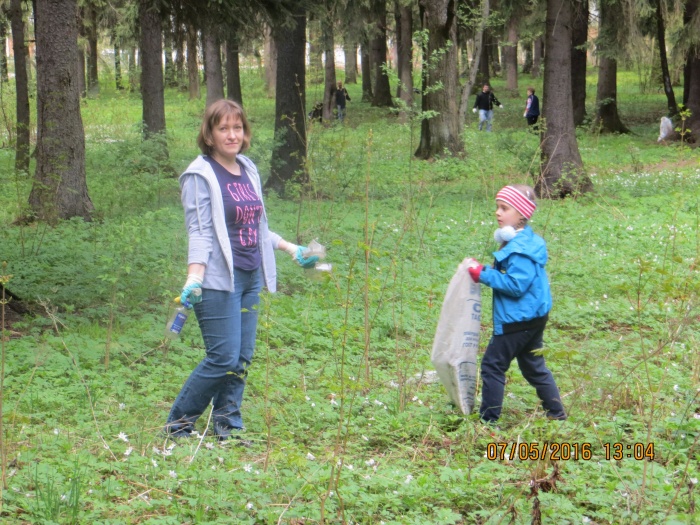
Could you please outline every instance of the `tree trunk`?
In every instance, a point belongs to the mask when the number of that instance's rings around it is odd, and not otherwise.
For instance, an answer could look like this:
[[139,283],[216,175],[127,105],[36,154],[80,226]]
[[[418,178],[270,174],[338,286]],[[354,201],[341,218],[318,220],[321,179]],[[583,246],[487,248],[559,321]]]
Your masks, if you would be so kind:
[[355,41],[349,43],[346,39],[344,47],[345,65],[345,84],[357,84],[357,59],[358,45]]
[[265,67],[265,83],[268,94],[272,95],[276,93],[276,81],[277,59],[278,54],[275,40],[272,35],[272,30],[269,26],[265,26],[264,35],[264,48],[263,48]]
[[305,91],[306,23],[306,12],[302,6],[296,5],[294,15],[294,26],[290,27],[288,23],[279,23],[273,31],[278,53],[276,87],[274,144],[271,161],[271,174],[265,185],[266,188],[274,190],[284,197],[287,183],[293,181],[304,183],[308,182],[308,174],[306,170],[306,102]]
[[36,0],[35,22],[37,71],[37,129],[36,168],[32,190],[29,197],[29,203],[36,216],[49,222],[74,217],[89,219],[93,206],[88,194],[85,167],[85,140],[80,108],[80,96],[75,78],[77,74],[77,8],[75,0]]
[[371,76],[371,59],[369,51],[369,46],[368,42],[363,42],[360,47],[361,63],[362,87],[362,102],[371,102],[373,98]]
[[[428,89],[425,98],[426,106],[424,110],[437,112],[421,129],[420,143],[415,155],[421,158],[426,159],[441,155],[447,150],[452,154],[458,154],[464,150],[459,134],[458,111],[457,105],[458,93],[458,65],[457,61],[459,50],[456,44],[457,28],[457,14],[453,0],[422,0],[423,13],[422,20],[423,29],[429,31],[427,52],[429,64],[424,63],[423,67],[428,70],[426,78]],[[432,89],[439,85],[443,87],[440,89]]]
[[164,66],[164,78],[165,86],[174,87],[175,83],[175,73],[173,59],[173,35],[172,22],[170,17],[167,17],[163,24]]
[[481,7],[481,17],[478,26],[475,31],[474,44],[474,57],[470,68],[467,82],[462,89],[461,99],[459,107],[459,115],[458,122],[460,127],[459,132],[462,132],[465,124],[468,107],[468,101],[480,70],[483,54],[485,28],[490,14],[490,0],[482,0]]
[[128,73],[129,87],[129,92],[134,92],[138,89],[140,89],[139,82],[139,75],[137,74],[136,55],[136,48],[133,46],[131,46],[128,51],[127,69]]
[[541,68],[542,60],[544,49],[544,40],[542,36],[538,36],[533,43],[533,61],[531,73],[532,78],[539,78],[541,73]]
[[510,92],[512,96],[517,96],[518,86],[518,62],[517,64],[518,25],[520,17],[516,10],[514,10],[508,21],[506,29],[507,41],[502,47],[503,59],[506,76],[506,89]]
[[185,30],[183,25],[179,18],[176,18],[174,28],[175,67],[175,82],[178,89],[182,90],[185,84]]
[[588,0],[579,0],[573,3],[573,18],[572,41],[571,59],[572,73],[572,98],[574,117],[574,126],[582,125],[586,117],[586,83],[587,51],[585,47],[588,37],[588,27],[589,11]]
[[226,56],[227,98],[235,101],[242,105],[243,103],[240,75],[239,52],[239,47],[236,27],[232,29],[226,42]]
[[324,12],[321,16],[321,42],[325,59],[324,72],[324,89],[322,118],[329,123],[333,118],[333,110],[335,106],[336,78],[334,52],[334,35],[333,33],[334,11],[327,1]]
[[87,91],[89,96],[95,96],[99,94],[98,61],[99,63],[98,46],[97,15],[97,11],[94,5],[88,5],[89,24],[87,33],[88,41],[88,51]]
[[[149,139],[155,135],[159,135],[165,132],[166,128],[164,104],[164,93],[162,55],[163,51],[160,14],[152,5],[151,0],[139,0],[140,36],[141,89],[144,132],[144,138]],[[167,155],[167,147],[163,153]]]
[[114,57],[115,73],[115,86],[118,91],[125,89],[122,82],[121,61],[121,50],[119,38],[116,34],[113,34],[112,40],[113,42]]
[[309,51],[308,56],[309,60],[308,73],[308,80],[310,84],[320,84],[324,80],[323,51],[322,39],[320,36],[321,31],[319,22],[316,20],[311,20],[308,24],[309,45],[308,47]]
[[533,42],[528,40],[529,41],[521,42],[525,53],[524,62],[522,69],[522,74],[529,74],[532,72],[533,62],[533,51],[532,53]]
[[389,78],[385,70],[387,66],[387,39],[386,12],[386,0],[371,0],[371,6],[374,23],[373,34],[370,41],[370,45],[372,56],[372,65],[375,69],[375,82],[372,101],[372,106],[379,107],[392,107],[393,105]]
[[545,122],[545,130],[541,137],[541,165],[540,176],[536,182],[536,191],[540,197],[555,198],[591,191],[592,183],[584,171],[576,139],[571,94],[571,54],[572,20],[571,3],[567,0],[547,0],[545,67],[543,97],[543,115]]
[[660,60],[663,80],[664,90],[667,100],[668,116],[673,119],[678,113],[678,108],[671,80],[666,49],[665,34],[665,24],[663,10],[662,0],[652,0],[655,5],[656,15],[657,36],[660,55]]
[[[398,96],[409,109],[413,106],[413,83],[412,76],[413,72],[412,63],[412,38],[413,32],[412,15],[413,15],[411,6],[407,6],[399,5],[397,9],[398,17],[396,21],[397,29],[397,59],[399,82],[399,89]],[[400,120],[405,121],[407,117],[406,112],[402,111],[400,114]]]
[[[700,136],[700,45],[695,44],[690,47],[687,55],[685,72],[686,76],[684,87],[684,102],[686,109],[690,111],[690,116],[686,122],[681,124],[681,128],[690,129],[695,140]],[[684,16],[684,24],[692,24],[697,12],[700,8],[700,0],[687,0]],[[689,137],[685,137],[685,141]]]
[[597,47],[599,58],[599,68],[596,101],[597,111],[594,123],[594,129],[604,132],[623,133],[628,133],[629,129],[623,124],[619,116],[616,99],[617,63],[615,56],[615,50],[618,46],[618,33],[619,21],[623,18],[621,5],[615,0],[605,0],[599,3],[599,33]]
[[489,30],[484,29],[482,37],[482,43],[480,57],[478,63],[477,76],[475,85],[479,85],[490,84],[489,49],[488,51],[489,43]]
[[0,57],[0,80],[4,83],[9,82],[9,78],[8,61],[6,50],[7,46],[7,21],[3,19],[0,25],[0,48],[1,52]]
[[186,36],[187,44],[187,59],[188,81],[188,86],[189,100],[199,99],[201,97],[200,92],[200,79],[197,54],[197,29],[194,24],[190,22],[187,25],[187,32]]
[[[30,110],[28,80],[26,63],[25,32],[21,0],[11,0],[9,14],[11,25],[15,71],[16,101],[16,117],[17,121],[16,142],[15,169],[20,172],[28,172],[29,168],[30,130]],[[76,57],[78,53],[76,48]]]
[[209,26],[203,33],[203,40],[205,51],[204,57],[205,65],[205,81],[207,93],[206,98],[206,107],[217,101],[224,98],[224,92],[220,42],[216,28]]

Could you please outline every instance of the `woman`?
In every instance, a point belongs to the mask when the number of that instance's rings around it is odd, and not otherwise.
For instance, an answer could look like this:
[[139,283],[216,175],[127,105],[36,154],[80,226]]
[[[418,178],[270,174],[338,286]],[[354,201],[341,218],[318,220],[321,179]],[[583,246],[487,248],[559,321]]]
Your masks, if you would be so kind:
[[219,100],[206,109],[197,142],[203,154],[194,160],[180,177],[181,195],[189,238],[188,277],[181,293],[181,302],[193,304],[205,344],[206,356],[189,376],[173,405],[166,424],[166,432],[173,437],[188,437],[194,429],[195,422],[211,402],[214,433],[221,441],[244,428],[241,412],[241,405],[247,374],[254,352],[260,290],[264,282],[270,292],[276,291],[276,270],[273,249],[280,249],[288,253],[302,267],[312,267],[318,257],[303,258],[305,248],[284,240],[268,229],[267,217],[263,203],[260,177],[253,162],[241,154],[249,147],[251,138],[250,128],[242,107],[238,103],[228,100]]

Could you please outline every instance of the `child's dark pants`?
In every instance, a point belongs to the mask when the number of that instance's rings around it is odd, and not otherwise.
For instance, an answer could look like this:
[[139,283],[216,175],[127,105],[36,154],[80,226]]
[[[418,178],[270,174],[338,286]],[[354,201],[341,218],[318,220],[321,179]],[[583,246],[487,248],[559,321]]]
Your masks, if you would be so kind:
[[506,374],[513,359],[517,359],[520,370],[527,381],[535,388],[545,410],[547,417],[554,419],[565,419],[566,415],[560,399],[560,394],[551,372],[546,367],[544,357],[532,352],[543,347],[543,340],[544,324],[540,327],[492,336],[481,363],[482,391],[482,402],[480,410],[481,419],[488,422],[499,420],[503,403]]

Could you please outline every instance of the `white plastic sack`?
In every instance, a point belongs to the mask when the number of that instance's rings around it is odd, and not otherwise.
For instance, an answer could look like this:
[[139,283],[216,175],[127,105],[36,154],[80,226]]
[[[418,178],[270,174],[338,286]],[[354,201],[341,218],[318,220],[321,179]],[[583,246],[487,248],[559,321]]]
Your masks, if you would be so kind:
[[448,285],[444,300],[433,345],[431,360],[452,401],[465,415],[473,411],[477,377],[477,354],[479,342],[481,319],[481,285],[473,282],[467,270],[467,265],[462,263]]
[[660,125],[660,133],[657,142],[661,142],[672,136],[674,132],[673,122],[669,118],[665,116],[661,118]]

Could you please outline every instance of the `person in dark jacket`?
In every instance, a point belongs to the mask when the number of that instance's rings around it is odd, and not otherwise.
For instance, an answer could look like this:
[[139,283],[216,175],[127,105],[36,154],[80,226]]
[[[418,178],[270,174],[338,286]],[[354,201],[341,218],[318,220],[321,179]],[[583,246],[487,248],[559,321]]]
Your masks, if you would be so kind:
[[482,92],[477,95],[473,108],[473,113],[479,112],[479,131],[482,131],[485,122],[486,124],[486,131],[491,132],[493,116],[493,109],[494,105],[503,108],[503,105],[500,103],[491,90],[489,84],[484,84],[482,88]]
[[549,282],[545,267],[548,257],[545,241],[534,233],[528,222],[536,208],[534,190],[528,185],[514,184],[502,188],[496,195],[496,216],[499,227],[494,236],[500,247],[494,254],[494,267],[483,266],[473,259],[464,259],[473,282],[485,284],[493,289],[493,334],[481,362],[482,400],[480,411],[481,419],[486,422],[494,422],[499,419],[503,403],[506,374],[513,359],[517,359],[520,370],[527,381],[534,387],[548,419],[567,419],[558,388],[540,350],[543,345],[543,334],[552,304]]
[[527,120],[528,126],[532,127],[537,123],[539,115],[540,115],[539,100],[535,93],[535,89],[532,87],[528,87],[527,90],[528,98],[527,96],[526,107],[524,114],[524,116]]
[[337,111],[337,117],[339,122],[343,122],[346,106],[346,101],[352,101],[347,91],[343,86],[342,82],[339,81],[337,84],[337,88],[335,92],[335,96]]

